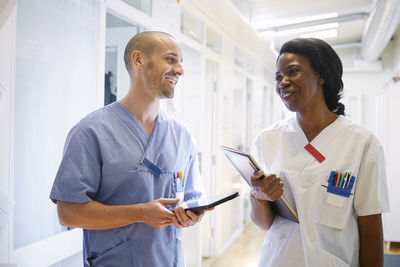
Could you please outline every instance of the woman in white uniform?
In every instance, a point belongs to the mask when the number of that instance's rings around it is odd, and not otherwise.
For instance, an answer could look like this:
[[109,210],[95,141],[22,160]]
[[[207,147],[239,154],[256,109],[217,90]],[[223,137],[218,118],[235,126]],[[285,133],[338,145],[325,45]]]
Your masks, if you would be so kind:
[[[376,267],[383,266],[383,239],[381,213],[389,211],[388,196],[382,147],[373,134],[352,122],[344,116],[344,105],[339,102],[343,88],[341,60],[332,48],[321,39],[293,39],[282,46],[276,65],[276,91],[288,109],[295,113],[294,117],[280,122],[262,131],[257,138],[254,154],[264,169],[252,176],[251,219],[261,228],[268,231],[262,248],[259,266],[372,266]],[[274,214],[268,202],[278,199],[282,194],[297,211],[299,219],[299,224]]]

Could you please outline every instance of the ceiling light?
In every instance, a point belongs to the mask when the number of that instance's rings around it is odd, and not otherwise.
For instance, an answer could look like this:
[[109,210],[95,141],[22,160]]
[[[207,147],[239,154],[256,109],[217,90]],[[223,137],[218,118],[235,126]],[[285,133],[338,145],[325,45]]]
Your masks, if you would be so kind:
[[269,20],[261,19],[257,21],[252,22],[252,26],[257,29],[264,27],[267,25],[272,28],[273,27],[278,27],[286,25],[296,24],[306,22],[321,20],[338,17],[338,13],[334,12],[335,13],[328,13],[319,15],[304,17],[289,19],[271,19]]
[[280,36],[282,35],[299,34],[308,32],[312,32],[324,30],[328,29],[337,28],[339,24],[336,22],[332,23],[329,23],[317,25],[296,28],[278,31],[277,30],[276,35]]
[[[311,21],[322,20],[324,19],[338,17],[338,13],[334,12],[335,13],[330,13],[318,15],[306,17],[295,19],[289,20],[291,21],[290,24],[293,24],[298,23]],[[288,24],[290,23],[286,23],[284,24]]]
[[332,29],[328,30],[314,32],[304,33],[299,35],[299,37],[304,38],[313,38],[326,39],[333,38],[337,37],[338,31],[337,33],[337,29]]

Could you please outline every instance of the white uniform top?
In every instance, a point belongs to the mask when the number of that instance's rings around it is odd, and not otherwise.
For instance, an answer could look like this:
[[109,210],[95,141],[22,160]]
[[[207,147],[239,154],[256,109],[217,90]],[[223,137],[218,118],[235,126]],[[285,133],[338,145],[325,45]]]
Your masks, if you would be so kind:
[[[320,163],[303,147],[309,143],[305,135],[295,118],[282,121],[261,132],[256,141],[255,151],[254,155],[261,164],[265,172],[278,175],[284,183],[285,196],[291,204],[297,211],[299,218],[299,224],[277,216],[269,229],[262,248],[259,266],[359,266],[359,237],[357,216],[363,216],[382,213],[390,210],[389,205],[383,151],[381,146],[375,136],[361,127],[354,124],[344,116],[339,116],[334,122],[323,130],[310,144],[320,152],[326,159]],[[349,198],[327,192],[328,180],[331,171],[344,172],[350,172],[356,179]]]

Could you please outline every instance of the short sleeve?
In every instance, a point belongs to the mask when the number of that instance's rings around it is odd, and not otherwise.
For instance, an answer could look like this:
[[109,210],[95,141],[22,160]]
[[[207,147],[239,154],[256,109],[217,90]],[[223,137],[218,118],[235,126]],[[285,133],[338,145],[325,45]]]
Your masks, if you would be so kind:
[[95,197],[100,184],[101,172],[101,156],[97,138],[91,130],[82,128],[75,126],[68,135],[64,150],[64,154],[53,185],[50,196],[53,202],[59,200],[78,203],[86,203],[92,201]]
[[354,200],[354,207],[359,217],[360,216],[366,216],[390,211],[388,191],[387,184],[383,149],[376,138],[372,135],[370,142],[366,145],[358,174],[355,191]]
[[184,201],[191,200],[189,199],[204,197],[203,192],[204,192],[203,185],[199,169],[198,158],[196,154],[197,153],[193,153],[190,158],[187,175],[187,181],[185,187],[185,192]]

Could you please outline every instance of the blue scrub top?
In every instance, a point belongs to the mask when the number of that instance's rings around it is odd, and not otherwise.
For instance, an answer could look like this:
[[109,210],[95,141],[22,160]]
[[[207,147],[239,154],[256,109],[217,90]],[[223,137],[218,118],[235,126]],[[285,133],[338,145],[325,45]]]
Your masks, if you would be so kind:
[[[115,102],[90,114],[73,127],[68,136],[65,145],[63,158],[54,182],[50,197],[55,202],[59,200],[78,203],[86,203],[94,200],[109,205],[134,204],[147,202],[160,198],[175,198],[177,191],[178,184],[177,173],[183,172],[184,200],[201,197],[203,189],[196,154],[196,150],[192,136],[185,127],[162,112],[158,114],[153,132],[150,137],[130,112],[120,102]],[[84,239],[84,258],[90,258],[93,266],[184,266],[183,254],[179,238],[180,230],[171,225],[159,230],[142,223],[134,223],[124,227],[107,230],[91,230],[83,229]],[[161,175],[156,175],[141,163],[143,156],[161,170]]]

